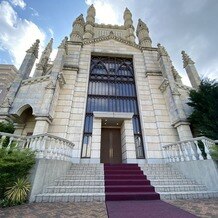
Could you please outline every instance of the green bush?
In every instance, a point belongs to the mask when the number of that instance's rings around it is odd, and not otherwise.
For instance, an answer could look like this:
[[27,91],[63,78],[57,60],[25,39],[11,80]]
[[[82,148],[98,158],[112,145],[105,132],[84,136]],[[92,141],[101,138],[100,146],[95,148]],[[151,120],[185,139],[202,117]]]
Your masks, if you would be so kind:
[[14,133],[14,129],[15,131],[13,124],[14,123],[8,122],[0,122],[0,132],[13,133]]
[[25,149],[21,150],[17,149],[12,149],[8,150],[4,148],[0,149],[0,200],[4,200],[5,196],[6,187],[9,187],[13,185],[18,179],[19,178],[26,178],[29,174],[30,169],[32,168],[35,163],[35,153],[29,149]]
[[218,145],[214,144],[216,145],[214,145],[210,148],[210,152],[212,159],[217,160],[218,162]]

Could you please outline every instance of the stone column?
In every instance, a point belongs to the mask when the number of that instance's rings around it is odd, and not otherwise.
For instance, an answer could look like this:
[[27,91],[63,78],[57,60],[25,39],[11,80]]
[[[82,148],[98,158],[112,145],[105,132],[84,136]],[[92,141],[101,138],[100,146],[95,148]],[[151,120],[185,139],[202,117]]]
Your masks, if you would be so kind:
[[41,134],[49,132],[48,131],[49,125],[51,122],[49,118],[45,117],[37,117],[35,118],[36,122],[35,127],[33,133],[33,135]]
[[23,129],[24,131],[25,124],[14,123],[15,130],[14,133],[16,135],[22,135]]
[[136,150],[135,146],[133,130],[133,126],[132,119],[124,120],[122,125],[121,128],[121,137],[122,155],[122,162],[125,163],[136,163]]
[[90,162],[93,163],[100,163],[100,158],[101,142],[101,119],[99,118],[93,117],[93,131],[92,136],[91,153]]

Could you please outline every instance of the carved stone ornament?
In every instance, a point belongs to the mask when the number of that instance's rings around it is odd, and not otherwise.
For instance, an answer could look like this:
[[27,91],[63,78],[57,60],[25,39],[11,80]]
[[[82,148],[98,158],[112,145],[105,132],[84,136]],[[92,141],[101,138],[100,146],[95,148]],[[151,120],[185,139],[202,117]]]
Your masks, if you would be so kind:
[[165,92],[165,91],[169,84],[169,82],[165,77],[161,84],[159,88],[162,93]]
[[59,47],[57,48],[64,48],[65,50],[66,54],[68,54],[68,49],[67,44],[68,38],[66,35],[65,37],[62,41]]
[[35,57],[38,58],[38,53],[40,40],[38,38],[35,43],[25,52],[34,54]]
[[169,56],[164,46],[162,46],[159,42],[157,45],[158,49],[157,49],[159,57],[164,56]]
[[191,58],[184,52],[186,51],[182,51],[181,53],[182,55],[183,61],[183,65],[184,69],[188,64],[195,64],[195,62],[191,60]]

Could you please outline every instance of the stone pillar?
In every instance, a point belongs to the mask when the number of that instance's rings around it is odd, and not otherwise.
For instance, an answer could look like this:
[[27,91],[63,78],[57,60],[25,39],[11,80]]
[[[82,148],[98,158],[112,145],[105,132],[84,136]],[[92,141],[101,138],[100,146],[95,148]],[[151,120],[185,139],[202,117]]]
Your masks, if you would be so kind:
[[91,153],[90,162],[95,163],[100,163],[100,158],[101,142],[101,119],[99,118],[93,117],[93,131],[92,136]]
[[35,127],[33,133],[33,135],[41,134],[49,132],[48,131],[49,125],[51,122],[49,118],[45,117],[37,117],[35,118],[36,122]]
[[135,146],[133,130],[133,126],[132,119],[128,119],[124,120],[122,125],[121,128],[121,137],[122,155],[122,162],[125,163],[136,163],[136,150]]
[[24,131],[25,124],[14,123],[15,130],[14,133],[16,135],[22,135],[23,129]]
[[180,52],[182,53],[183,61],[183,66],[185,69],[189,78],[191,84],[193,88],[198,89],[199,86],[201,82],[201,80],[197,71],[194,64],[195,64],[195,62],[191,60],[191,59],[185,52],[185,51]]

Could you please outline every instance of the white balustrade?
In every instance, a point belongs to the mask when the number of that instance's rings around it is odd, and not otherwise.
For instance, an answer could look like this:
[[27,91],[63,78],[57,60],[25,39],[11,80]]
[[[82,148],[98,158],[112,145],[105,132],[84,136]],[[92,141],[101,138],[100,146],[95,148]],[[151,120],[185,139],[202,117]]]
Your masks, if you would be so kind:
[[193,138],[189,140],[180,141],[175,143],[170,144],[162,146],[165,159],[169,162],[189,161],[194,160],[192,161],[198,160],[211,159],[210,150],[210,148],[214,145],[216,141],[214,141],[206,137],[202,136],[202,137]]
[[34,151],[36,152],[36,157],[38,158],[53,159],[70,161],[72,157],[73,150],[74,144],[71,142],[67,140],[47,133],[43,134],[36,135],[23,137],[24,136],[19,136],[12,134],[0,132],[0,147],[1,149],[3,145],[8,147],[6,148],[15,147],[19,149],[29,148]]

